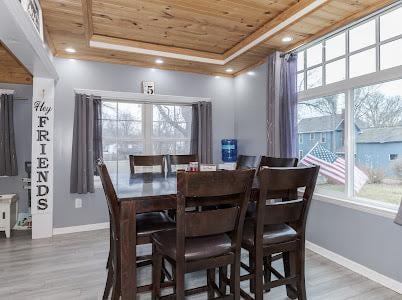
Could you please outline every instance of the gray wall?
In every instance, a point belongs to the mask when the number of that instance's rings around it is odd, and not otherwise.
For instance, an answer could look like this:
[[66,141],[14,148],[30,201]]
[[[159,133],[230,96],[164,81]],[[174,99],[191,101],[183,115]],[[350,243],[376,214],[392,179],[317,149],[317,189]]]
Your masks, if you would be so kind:
[[266,117],[267,113],[266,109],[267,87],[267,64],[263,64],[254,70],[255,75],[249,75],[246,73],[236,77],[234,80],[236,100],[236,121],[235,126],[236,136],[238,140],[238,154],[259,155],[264,155],[267,153],[266,130]]
[[345,207],[316,200],[314,200],[312,204],[308,220],[307,240],[358,263],[400,282],[402,282],[402,226],[395,225],[391,219]]
[[32,85],[25,85],[0,83],[0,89],[10,89],[15,90],[15,97],[27,99],[28,100],[18,100],[14,101],[14,121],[15,135],[18,170],[18,176],[8,177],[0,177],[0,194],[17,193],[20,200],[18,200],[19,212],[27,213],[29,211],[28,202],[28,193],[23,188],[22,178],[27,176],[24,166],[25,161],[31,161],[31,152],[32,112]]
[[[108,221],[106,205],[102,190],[98,190],[95,194],[81,196],[69,194],[69,176],[70,172],[74,101],[74,88],[122,91],[127,92],[141,92],[141,81],[146,80],[155,81],[156,94],[208,97],[212,98],[213,112],[213,152],[215,162],[220,162],[220,139],[225,138],[233,138],[235,134],[234,130],[235,118],[233,79],[229,78],[216,78],[211,76],[188,73],[148,69],[122,65],[117,65],[77,60],[61,59],[55,59],[55,65],[60,78],[56,85],[55,102],[55,133],[54,156],[55,163],[54,192],[54,224],[55,228],[104,222]],[[83,207],[76,210],[74,201],[76,197],[83,198]]]
[[[307,227],[307,240],[389,277],[402,282],[402,226],[395,225],[391,219],[345,207],[316,200],[313,200],[309,215]],[[266,153],[266,130],[265,126],[266,112],[266,80],[267,76],[266,63],[255,70],[256,76],[242,75],[234,79],[236,96],[236,131],[239,142],[239,153],[259,154]]]

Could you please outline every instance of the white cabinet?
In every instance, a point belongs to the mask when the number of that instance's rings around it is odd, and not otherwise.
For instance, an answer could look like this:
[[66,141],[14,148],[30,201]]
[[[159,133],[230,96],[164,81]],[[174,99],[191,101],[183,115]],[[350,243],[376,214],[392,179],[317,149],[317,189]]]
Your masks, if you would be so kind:
[[10,239],[11,228],[13,228],[16,223],[17,217],[17,195],[15,194],[10,194],[6,195],[0,195],[0,231],[5,231],[6,237]]

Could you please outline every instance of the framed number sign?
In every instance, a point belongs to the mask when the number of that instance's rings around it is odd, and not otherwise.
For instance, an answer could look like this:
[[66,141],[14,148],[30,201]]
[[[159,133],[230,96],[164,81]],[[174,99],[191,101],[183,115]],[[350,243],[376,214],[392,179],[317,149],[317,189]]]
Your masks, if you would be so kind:
[[155,83],[151,81],[143,81],[143,92],[144,94],[153,95],[155,94]]

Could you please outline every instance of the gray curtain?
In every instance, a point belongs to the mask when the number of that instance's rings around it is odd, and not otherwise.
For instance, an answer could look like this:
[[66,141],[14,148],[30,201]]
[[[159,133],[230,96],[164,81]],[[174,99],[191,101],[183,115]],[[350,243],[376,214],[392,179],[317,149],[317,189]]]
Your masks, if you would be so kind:
[[0,176],[18,176],[17,160],[15,144],[14,123],[13,111],[13,107],[14,95],[1,94],[0,99]]
[[279,99],[280,77],[280,68],[281,64],[279,52],[275,52],[269,56],[267,61],[268,71],[267,98],[267,154],[270,156],[276,157],[280,156],[279,137]]
[[402,199],[401,201],[398,212],[394,221],[397,224],[402,226]]
[[94,193],[94,178],[96,166],[95,161],[101,157],[102,149],[101,101],[101,99],[92,95],[76,94],[75,97],[75,108],[73,134],[72,155],[70,181],[70,192],[82,194],[89,193]]
[[192,105],[192,130],[190,150],[191,154],[198,154],[199,159],[201,163],[212,163],[212,103],[204,101],[201,101]]
[[293,54],[290,54],[282,56],[281,67],[279,96],[280,110],[279,124],[280,134],[280,157],[297,157],[297,89],[296,85],[297,71],[297,55]]

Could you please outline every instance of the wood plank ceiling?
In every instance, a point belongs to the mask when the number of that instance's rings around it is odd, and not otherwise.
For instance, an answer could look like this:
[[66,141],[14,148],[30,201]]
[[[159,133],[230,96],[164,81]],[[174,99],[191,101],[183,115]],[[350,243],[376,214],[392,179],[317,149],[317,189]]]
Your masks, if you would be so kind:
[[9,50],[0,43],[0,83],[26,84],[32,84],[32,76],[18,60],[13,56]]
[[[261,63],[274,50],[287,51],[310,41],[388,5],[395,0],[270,0],[97,0],[41,0],[48,43],[55,56],[134,65],[139,66],[229,76],[237,75]],[[288,36],[292,38],[292,42],[284,43],[281,39]],[[74,48],[77,53],[68,53],[64,50],[69,47]],[[154,63],[157,58],[163,59],[163,64]],[[232,68],[230,74],[225,71]]]

